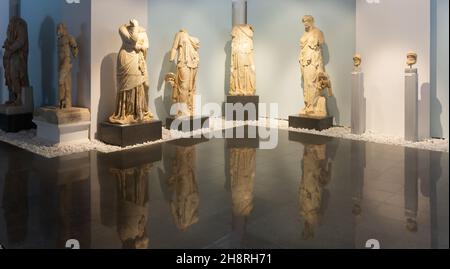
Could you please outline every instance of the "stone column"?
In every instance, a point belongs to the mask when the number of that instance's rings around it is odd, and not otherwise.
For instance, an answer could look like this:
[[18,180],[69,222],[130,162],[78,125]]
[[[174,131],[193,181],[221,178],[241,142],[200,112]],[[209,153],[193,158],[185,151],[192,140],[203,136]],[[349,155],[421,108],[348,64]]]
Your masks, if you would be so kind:
[[14,16],[20,16],[20,0],[9,0],[10,4],[10,8],[9,13],[10,18]]
[[232,3],[232,8],[233,26],[241,24],[247,24],[247,1],[245,0],[233,0]]
[[418,141],[418,76],[416,68],[406,68],[405,71],[405,140],[414,142]]
[[355,134],[360,135],[365,133],[365,110],[364,85],[364,74],[361,72],[352,72],[352,94],[351,121],[351,125],[352,133]]

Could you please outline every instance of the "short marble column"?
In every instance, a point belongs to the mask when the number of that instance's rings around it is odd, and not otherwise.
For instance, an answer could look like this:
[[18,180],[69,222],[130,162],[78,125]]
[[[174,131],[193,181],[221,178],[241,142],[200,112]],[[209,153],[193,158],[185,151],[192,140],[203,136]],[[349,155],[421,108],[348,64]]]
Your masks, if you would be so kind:
[[406,68],[405,71],[405,140],[414,142],[418,141],[418,74],[416,68]]
[[10,18],[16,16],[20,16],[20,12],[21,0],[9,0],[10,5],[9,16]]
[[233,0],[232,3],[232,12],[233,26],[239,25],[242,24],[247,24],[247,1],[245,0]]
[[352,134],[360,135],[365,133],[365,109],[364,86],[364,74],[361,72],[352,72],[352,95],[351,120],[351,124]]
[[419,167],[418,156],[418,150],[411,148],[404,148],[404,196],[405,216],[408,230],[413,231],[417,231],[417,223],[419,196],[419,184],[418,171]]

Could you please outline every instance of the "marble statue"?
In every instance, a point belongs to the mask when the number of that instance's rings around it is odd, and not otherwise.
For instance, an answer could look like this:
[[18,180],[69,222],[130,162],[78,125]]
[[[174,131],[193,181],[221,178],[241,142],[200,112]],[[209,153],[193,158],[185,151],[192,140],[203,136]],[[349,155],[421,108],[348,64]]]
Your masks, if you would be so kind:
[[78,54],[78,46],[76,41],[74,37],[68,34],[67,27],[62,23],[57,26],[58,45],[59,77],[59,108],[61,109],[72,108],[72,81],[71,77],[72,63],[72,55],[75,59]]
[[300,214],[304,220],[304,224],[303,239],[309,239],[314,237],[315,229],[320,223],[321,215],[322,217],[323,199],[323,195],[324,187],[331,181],[331,164],[328,160],[326,150],[327,152],[327,145],[305,145],[302,168],[303,166],[303,172],[300,185],[299,196]]
[[[327,73],[323,72],[318,72],[316,81],[317,80],[316,84],[317,88],[317,95],[315,103],[315,111],[314,116],[321,117],[326,117],[328,113],[327,114],[327,109],[326,96],[330,97],[333,96],[333,92],[331,82]],[[325,95],[324,91],[326,91]]]
[[[300,115],[306,116],[323,117],[327,116],[326,107],[326,98],[322,94],[322,86],[317,84],[321,83],[319,74],[326,74],[323,60],[322,47],[325,41],[323,32],[314,25],[314,18],[309,15],[303,17],[302,21],[305,27],[305,32],[300,41],[301,51],[299,59],[301,67],[301,71],[304,90],[304,95],[305,107],[301,110]],[[328,85],[332,85],[331,84],[328,78]]]
[[177,146],[174,158],[172,164],[172,172],[168,180],[169,186],[172,191],[172,195],[170,205],[172,214],[174,218],[176,225],[179,230],[184,231],[199,221],[199,212],[200,198],[197,179],[196,176],[196,146],[186,147]]
[[353,58],[354,68],[354,72],[361,72],[361,67],[360,67],[362,63],[362,58],[360,54],[355,54]]
[[149,219],[149,211],[148,180],[152,168],[152,164],[146,164],[137,167],[125,169],[110,169],[110,171],[114,177],[117,183],[118,198],[117,215],[117,230],[124,249],[147,249],[149,245],[149,240],[147,228],[147,224]]
[[409,51],[407,54],[407,64],[411,69],[417,62],[417,53],[413,52],[414,51]]
[[253,53],[254,48],[253,41],[253,28],[249,25],[245,24],[234,26],[231,33],[232,38],[231,49],[231,68],[230,91],[230,95],[235,96],[253,96],[256,92],[256,80],[255,67]]
[[119,33],[123,43],[118,56],[117,65],[117,84],[118,90],[116,104],[116,111],[109,119],[110,123],[123,125],[143,122],[147,122],[152,120],[153,116],[149,109],[148,102],[148,93],[149,87],[148,74],[146,60],[149,47],[149,42],[146,29],[140,26],[137,20],[132,19],[129,23],[120,27]]
[[229,149],[230,155],[230,164],[231,186],[232,200],[233,216],[249,216],[253,210],[254,190],[254,185],[256,174],[256,149],[246,148],[235,148]]
[[196,81],[200,60],[199,54],[200,42],[198,38],[190,36],[188,32],[183,29],[176,34],[170,54],[170,61],[174,62],[177,57],[177,70],[176,74],[170,73],[166,75],[166,82],[170,84],[173,87],[172,100],[174,104],[179,104],[187,106],[183,109],[179,108],[176,115],[178,117],[189,117],[194,116],[194,99],[196,92]]
[[5,83],[9,91],[9,100],[5,103],[8,105],[15,105],[19,106],[22,105],[22,98],[21,96],[23,87],[29,87],[28,66],[28,54],[29,50],[28,37],[28,30],[27,23],[22,18],[16,17],[12,17],[10,20],[7,31],[7,38],[3,46],[4,50],[3,62],[5,73]]

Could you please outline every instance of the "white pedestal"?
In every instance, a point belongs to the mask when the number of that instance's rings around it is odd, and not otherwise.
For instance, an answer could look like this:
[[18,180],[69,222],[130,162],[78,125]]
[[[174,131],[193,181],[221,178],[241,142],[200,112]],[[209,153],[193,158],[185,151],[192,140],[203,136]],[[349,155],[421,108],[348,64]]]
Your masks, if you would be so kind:
[[352,133],[358,135],[364,134],[366,130],[366,126],[365,122],[366,118],[365,107],[366,107],[365,103],[364,92],[364,76],[362,72],[352,72],[352,96],[351,119],[351,125]]
[[405,140],[414,142],[418,142],[418,78],[417,69],[413,68],[406,68],[405,71]]
[[55,144],[75,144],[89,142],[89,136],[90,122],[80,122],[68,124],[54,124],[43,121],[37,120],[32,120],[37,126],[37,137],[39,138]]

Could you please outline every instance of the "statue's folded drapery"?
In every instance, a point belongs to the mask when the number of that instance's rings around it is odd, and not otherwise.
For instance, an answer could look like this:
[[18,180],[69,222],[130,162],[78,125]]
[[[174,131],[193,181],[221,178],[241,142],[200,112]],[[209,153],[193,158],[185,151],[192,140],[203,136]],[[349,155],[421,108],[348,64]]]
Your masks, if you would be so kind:
[[253,52],[254,48],[253,43],[253,28],[249,25],[239,25],[234,27],[231,34],[232,36],[232,55],[231,59],[232,65],[231,70],[230,93],[232,95],[248,96],[256,94],[256,82],[255,67],[253,57]]
[[149,121],[153,119],[153,116],[149,110],[148,103],[148,74],[146,64],[146,59],[149,43],[147,35],[144,28],[128,24],[121,27],[119,32],[123,42],[123,44],[118,56],[117,65],[117,86],[118,90],[116,104],[116,110],[114,115],[110,117],[110,122],[120,124],[126,124]]
[[174,62],[178,54],[177,63],[177,74],[169,73],[166,77],[166,82],[169,82],[173,86],[172,101],[176,104],[182,104],[186,105],[186,109],[180,109],[176,112],[178,117],[185,116],[193,116],[195,108],[194,105],[194,97],[196,93],[196,81],[200,60],[199,53],[200,43],[199,39],[190,36],[185,30],[182,30],[177,33],[170,53],[170,60]]
[[20,105],[21,103],[21,93],[22,87],[29,87],[28,66],[28,54],[29,50],[28,37],[28,30],[27,23],[23,19],[16,17],[12,17],[9,23],[7,31],[7,38],[4,43],[3,47],[5,49],[3,58],[3,62],[5,73],[5,84],[8,88],[9,92],[9,99],[5,104]]

